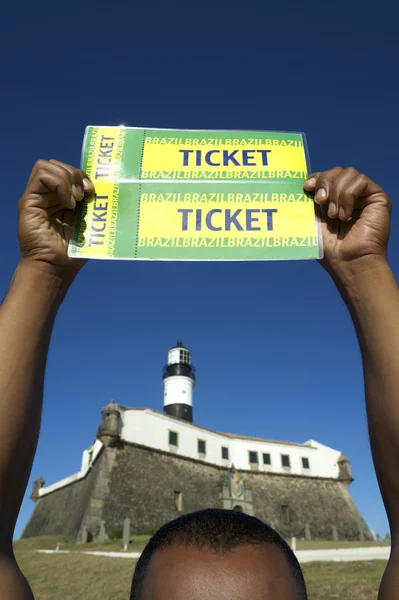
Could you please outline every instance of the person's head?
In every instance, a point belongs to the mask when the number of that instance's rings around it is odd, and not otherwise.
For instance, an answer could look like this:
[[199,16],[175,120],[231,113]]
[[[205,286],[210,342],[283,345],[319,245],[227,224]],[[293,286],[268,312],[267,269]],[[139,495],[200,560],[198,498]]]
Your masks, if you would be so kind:
[[297,559],[290,548],[277,532],[256,518],[235,511],[218,509],[207,509],[183,516],[161,527],[148,543],[137,563],[132,583],[130,600],[230,600],[234,598],[238,600],[307,600],[307,595],[303,575]]

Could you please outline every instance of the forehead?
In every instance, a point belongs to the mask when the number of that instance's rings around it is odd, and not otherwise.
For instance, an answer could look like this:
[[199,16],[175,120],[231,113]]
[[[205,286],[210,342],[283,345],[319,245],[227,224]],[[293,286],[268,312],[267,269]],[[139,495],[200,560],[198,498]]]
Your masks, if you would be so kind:
[[298,591],[291,573],[289,565],[282,551],[275,545],[253,546],[239,546],[233,551],[220,555],[213,553],[208,549],[199,549],[177,545],[173,545],[155,553],[151,560],[144,584],[143,600],[298,600]]

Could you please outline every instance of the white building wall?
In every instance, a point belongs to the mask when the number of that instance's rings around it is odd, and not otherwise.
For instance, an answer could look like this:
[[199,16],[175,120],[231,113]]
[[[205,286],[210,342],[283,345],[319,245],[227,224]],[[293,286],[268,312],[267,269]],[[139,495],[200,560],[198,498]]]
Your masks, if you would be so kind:
[[85,477],[95,461],[103,446],[102,442],[97,439],[95,441],[89,449],[85,450],[82,455],[82,462],[80,471],[51,485],[42,488],[38,490],[39,497],[43,496],[54,491],[81,479]]
[[325,464],[329,462],[333,462],[333,467],[336,474],[335,477],[338,477],[339,471],[338,460],[341,455],[341,452],[333,449],[318,442],[314,440],[310,440],[304,444],[318,450],[315,454],[315,465],[317,470],[323,470]]
[[[331,478],[338,478],[339,470],[337,462],[341,452],[328,447],[314,440],[310,440],[303,444],[286,444],[279,442],[234,438],[216,432],[208,431],[197,426],[150,410],[126,409],[119,407],[120,413],[119,431],[122,440],[203,461],[213,464],[226,467],[234,465],[237,470],[250,470],[269,471],[282,474],[288,473],[296,475]],[[80,471],[60,481],[39,490],[39,496],[43,496],[85,477],[102,449],[103,443],[97,438],[93,445],[83,451]],[[178,433],[178,448],[169,446],[169,430]],[[249,451],[258,452],[258,466],[249,464]],[[198,439],[206,441],[206,455],[198,453]],[[290,456],[290,468],[282,468],[281,454]],[[271,465],[263,465],[263,452],[271,455]],[[227,447],[229,451],[229,461],[222,459],[222,447]],[[301,457],[309,458],[310,469],[303,469]]]
[[[261,471],[271,471],[277,473],[287,473],[320,477],[337,478],[339,472],[337,460],[341,453],[312,440],[304,445],[235,438],[205,430],[190,423],[171,418],[162,414],[155,413],[150,410],[121,409],[120,428],[121,438],[126,441],[169,452],[173,452],[194,459],[198,459],[221,466],[230,466],[234,464],[235,468],[245,470],[253,469]],[[178,433],[178,448],[169,446],[169,430]],[[249,451],[258,452],[258,467],[250,464],[249,459]],[[206,441],[206,455],[198,454],[198,439]],[[282,454],[288,455],[290,459],[290,468],[283,468],[281,458]],[[229,461],[223,461],[221,451],[223,445],[229,449]],[[271,466],[263,465],[263,453],[271,454]],[[304,469],[302,465],[302,457],[309,459],[310,469]]]

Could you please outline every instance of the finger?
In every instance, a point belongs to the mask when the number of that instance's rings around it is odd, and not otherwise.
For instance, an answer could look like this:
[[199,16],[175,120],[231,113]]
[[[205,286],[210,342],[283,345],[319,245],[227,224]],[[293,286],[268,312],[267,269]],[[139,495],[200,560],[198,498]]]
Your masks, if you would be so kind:
[[[70,181],[71,194],[75,201],[77,200],[88,199],[94,196],[95,191],[94,186],[84,171],[62,162],[53,159],[49,161],[45,160],[37,161],[32,170],[28,183],[28,189],[31,188],[32,181],[34,181],[37,176],[38,171],[42,168],[59,173],[60,177],[67,175]],[[48,190],[42,189],[40,193],[44,193]],[[74,206],[73,201],[70,207]]]
[[80,170],[82,176],[83,186],[85,194],[85,198],[89,198],[94,196],[95,192],[95,188],[94,185],[90,179],[87,175],[83,170]]
[[[63,234],[65,242],[66,247],[68,247],[71,237],[72,239],[75,224],[76,216],[75,211],[68,210],[64,212],[63,219]],[[88,261],[85,259],[79,259],[73,258],[74,262],[82,266]]]
[[62,162],[55,159],[50,159],[50,163],[58,166],[67,170],[70,174],[72,178],[72,186],[71,190],[74,197],[77,201],[83,200],[85,194],[84,183],[84,177],[87,178],[87,177],[83,171],[74,167],[71,165]]
[[[83,182],[82,183],[84,194],[84,198],[88,198],[93,196],[95,194],[95,190],[94,185],[86,173],[81,169],[77,169],[71,166],[61,162],[54,159],[50,159],[52,163],[57,164],[64,167],[73,172],[73,175],[79,174],[80,178],[77,183]],[[79,200],[82,198],[77,198],[75,199]]]
[[309,175],[307,179],[304,183],[304,187],[305,191],[312,192],[314,191],[317,181],[317,180],[321,174],[321,172],[315,172],[310,175]]
[[42,168],[60,173],[67,173],[69,178],[71,179],[71,183],[73,183],[71,176],[70,170],[64,168],[65,166],[64,164],[57,161],[52,162],[49,160],[39,159],[35,164],[32,170],[28,181],[28,185],[35,178],[38,171]]
[[351,184],[356,179],[359,174],[357,170],[351,167],[342,170],[340,174],[332,181],[330,188],[328,200],[329,200],[328,215],[331,218],[338,218],[344,221],[348,219],[352,214],[354,203],[354,197],[351,191]]
[[74,177],[71,171],[72,167],[68,169],[65,164],[58,161],[44,160],[38,160],[35,164],[30,176],[28,183],[28,188],[32,182],[37,178],[37,173],[43,168],[48,171],[53,172],[64,178],[66,177],[70,183],[71,187],[74,182]]
[[66,244],[68,245],[73,233],[75,223],[76,215],[74,211],[66,210],[63,216],[63,225],[64,239],[66,240]]
[[380,186],[364,174],[359,174],[358,178],[364,183],[364,187],[359,185],[359,190],[356,191],[355,204],[355,209],[362,209],[371,204],[378,202],[385,206],[391,213],[392,207],[392,202],[390,198]]
[[317,179],[316,184],[314,190],[314,198],[316,203],[320,205],[325,205],[329,199],[330,190],[334,181],[342,171],[342,167],[336,167],[330,170],[322,172]]
[[29,182],[35,177],[36,171],[42,167],[49,169],[58,168],[58,172],[61,173],[60,169],[65,170],[69,175],[71,179],[71,192],[76,201],[84,199],[85,195],[89,196],[94,194],[94,186],[82,169],[77,169],[70,165],[54,159],[48,160],[50,161],[39,160],[35,165],[30,176]]
[[[74,209],[77,204],[71,190],[72,186],[71,176],[69,172],[56,165],[52,165],[47,161],[39,161],[40,164],[32,171],[32,175],[27,187],[26,193],[41,195],[46,197],[46,194],[52,193],[56,194],[58,202],[66,207]],[[49,205],[45,207],[50,208]]]
[[339,198],[339,220],[346,221],[353,216],[357,216],[360,210],[357,210],[356,215],[354,209],[358,209],[357,202],[358,199],[361,198],[366,191],[368,186],[368,178],[357,171],[355,176],[352,180],[348,180],[348,182],[341,190]]

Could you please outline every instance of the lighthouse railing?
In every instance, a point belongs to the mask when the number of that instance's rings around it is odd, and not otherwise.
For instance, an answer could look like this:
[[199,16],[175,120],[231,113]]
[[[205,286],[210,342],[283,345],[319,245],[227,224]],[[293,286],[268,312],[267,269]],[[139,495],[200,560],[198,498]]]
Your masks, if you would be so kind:
[[179,363],[175,363],[173,364],[165,365],[163,368],[163,379],[174,376],[183,376],[188,377],[195,381],[196,375],[196,371],[194,366],[189,364]]

